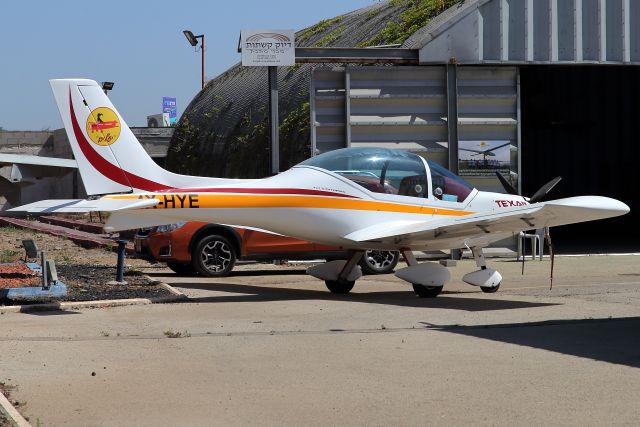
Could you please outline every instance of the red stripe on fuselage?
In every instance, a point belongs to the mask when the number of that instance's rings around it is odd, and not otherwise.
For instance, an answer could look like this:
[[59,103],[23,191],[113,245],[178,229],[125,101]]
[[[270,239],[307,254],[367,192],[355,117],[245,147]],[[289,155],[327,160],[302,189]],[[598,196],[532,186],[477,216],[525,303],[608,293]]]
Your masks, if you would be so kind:
[[76,117],[70,88],[69,97],[71,121],[75,137],[82,152],[87,159],[96,170],[109,179],[119,184],[150,192],[175,193],[227,193],[250,194],[265,194],[276,195],[280,194],[326,196],[349,198],[358,198],[358,197],[336,192],[306,189],[276,188],[212,188],[180,189],[155,182],[130,173],[111,163],[102,157],[91,145],[86,139]]

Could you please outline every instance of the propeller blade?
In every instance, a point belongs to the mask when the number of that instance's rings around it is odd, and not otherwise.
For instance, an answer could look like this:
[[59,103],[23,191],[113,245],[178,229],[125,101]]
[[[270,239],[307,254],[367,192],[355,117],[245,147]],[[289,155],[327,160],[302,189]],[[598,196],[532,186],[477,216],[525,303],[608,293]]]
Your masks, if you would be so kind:
[[529,203],[536,203],[542,200],[561,180],[563,177],[559,176],[550,181],[544,185],[529,199]]
[[500,172],[496,171],[495,173],[503,187],[508,194],[516,195],[520,194],[518,192],[508,181]]

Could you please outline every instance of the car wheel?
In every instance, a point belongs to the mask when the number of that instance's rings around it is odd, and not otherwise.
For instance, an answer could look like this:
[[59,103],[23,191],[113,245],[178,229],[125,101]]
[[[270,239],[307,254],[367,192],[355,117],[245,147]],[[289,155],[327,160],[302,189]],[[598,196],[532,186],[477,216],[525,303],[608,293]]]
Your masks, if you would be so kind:
[[423,298],[433,298],[437,296],[442,292],[443,286],[426,286],[417,284],[413,284],[414,291],[418,297]]
[[167,267],[173,271],[177,274],[183,276],[192,276],[197,273],[194,268],[191,264],[186,263],[172,262],[167,262]]
[[364,274],[386,274],[392,272],[399,260],[399,252],[395,251],[371,250],[367,250],[360,262],[360,265]]
[[211,277],[223,277],[229,275],[233,268],[236,260],[236,252],[233,246],[227,238],[219,235],[209,235],[198,241],[192,254],[192,265],[198,273],[204,276]]

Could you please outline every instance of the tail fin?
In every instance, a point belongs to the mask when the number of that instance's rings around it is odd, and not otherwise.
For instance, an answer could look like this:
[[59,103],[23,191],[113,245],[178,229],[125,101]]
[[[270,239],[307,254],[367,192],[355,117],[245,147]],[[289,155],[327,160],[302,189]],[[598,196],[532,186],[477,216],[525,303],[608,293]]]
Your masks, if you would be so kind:
[[49,80],[87,193],[93,195],[129,192],[151,192],[176,189],[199,188],[235,182],[235,180],[188,176],[171,173],[158,166],[145,151],[96,81],[77,79]]

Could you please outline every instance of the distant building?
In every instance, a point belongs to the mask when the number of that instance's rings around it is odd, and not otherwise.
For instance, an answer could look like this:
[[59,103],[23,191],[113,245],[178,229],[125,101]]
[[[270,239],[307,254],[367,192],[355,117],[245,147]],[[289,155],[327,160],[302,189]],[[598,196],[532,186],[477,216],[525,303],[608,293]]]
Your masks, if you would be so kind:
[[[82,198],[86,196],[78,171],[61,170],[57,171],[52,168],[48,170],[38,169],[43,176],[38,176],[38,172],[16,177],[16,165],[8,164],[0,165],[0,210],[5,210],[10,207],[45,199]],[[64,159],[73,159],[73,154],[64,128],[51,131],[12,131],[0,130],[0,154],[30,155]],[[153,128],[139,127],[131,129],[145,149],[158,164],[163,166],[170,140],[173,134],[174,128]],[[32,172],[34,168],[30,167],[28,171]]]

